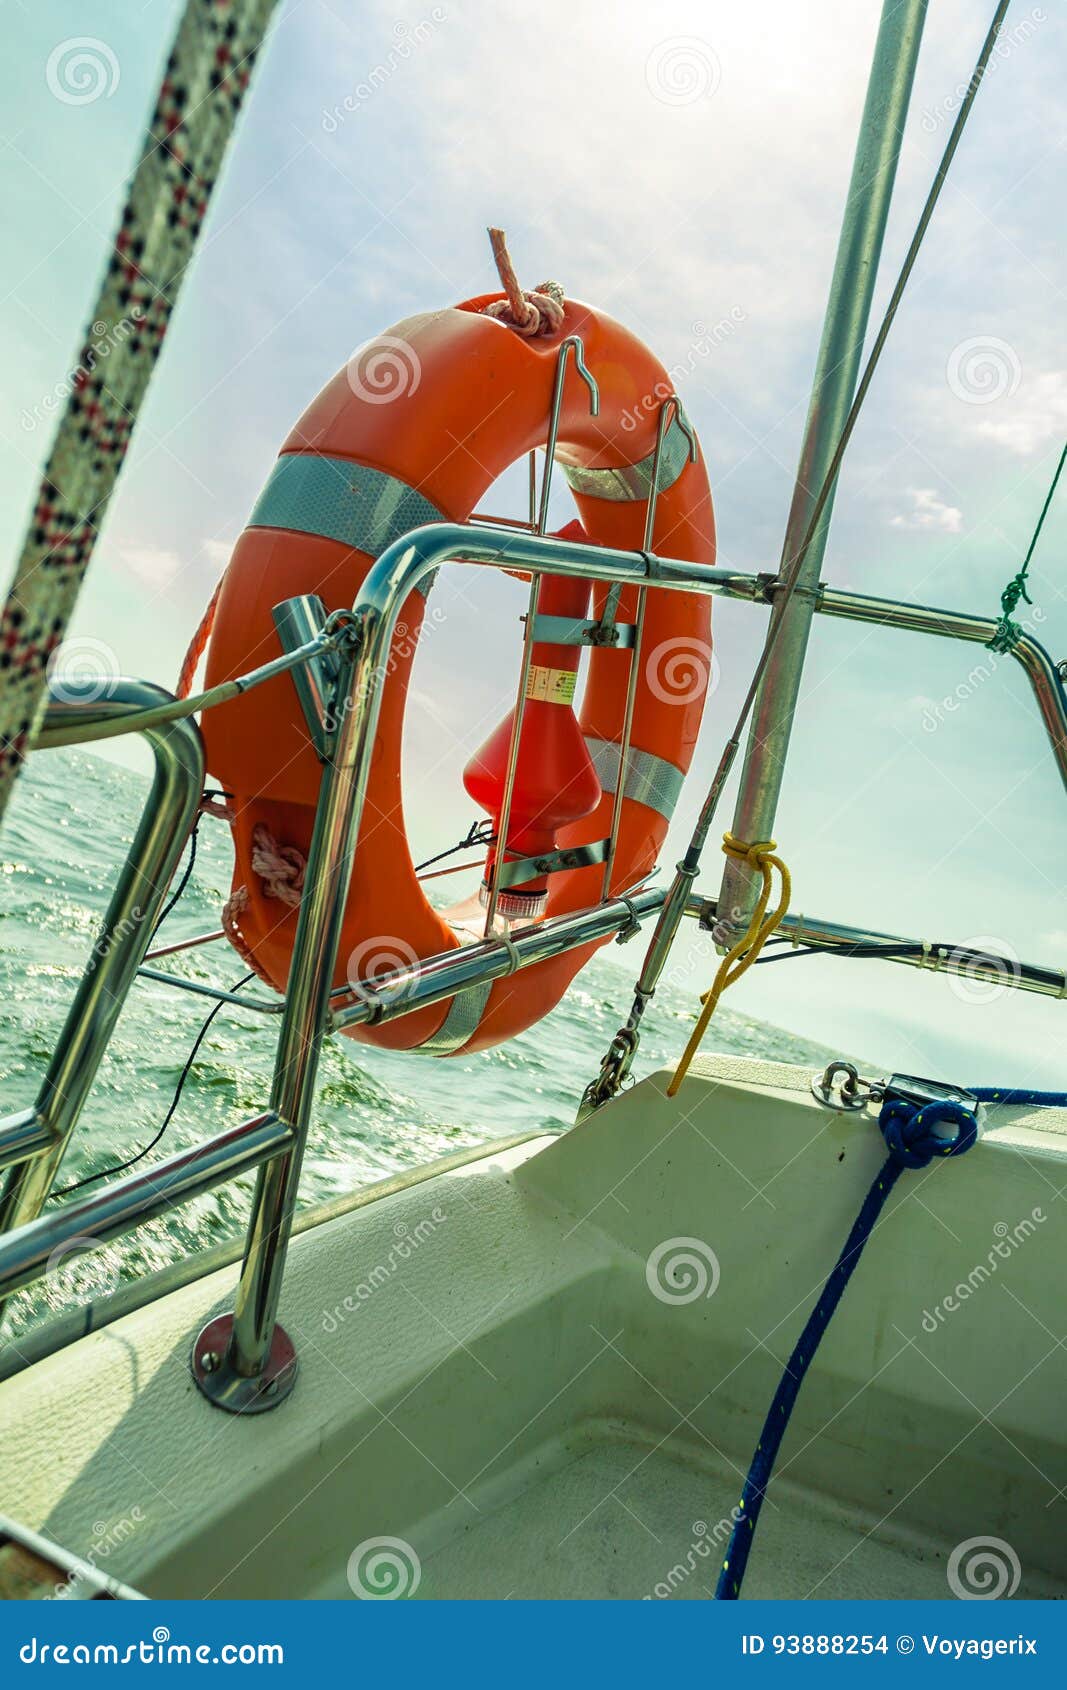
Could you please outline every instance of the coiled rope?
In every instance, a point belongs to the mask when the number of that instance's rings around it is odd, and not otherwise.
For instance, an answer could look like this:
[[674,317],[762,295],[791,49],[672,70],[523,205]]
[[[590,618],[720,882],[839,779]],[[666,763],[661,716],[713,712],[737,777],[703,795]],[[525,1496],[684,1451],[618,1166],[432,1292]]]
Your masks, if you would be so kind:
[[525,337],[554,333],[561,327],[564,319],[565,298],[561,284],[551,281],[541,282],[535,290],[525,291],[521,288],[508,251],[504,230],[490,227],[488,232],[500,281],[507,297],[486,306],[483,313],[502,321]]
[[[740,841],[728,831],[723,838],[722,852],[730,859],[747,864],[759,872],[762,878],[761,888],[747,929],[723,957],[711,987],[701,998],[702,1010],[667,1088],[667,1096],[672,1097],[676,1094],[698,1049],[723,992],[755,964],[766,942],[780,925],[787,912],[791,894],[791,876],[784,862],[776,853],[776,844],[773,840],[751,843]],[[773,871],[777,871],[780,881],[779,899],[773,911],[768,908],[773,887]]]
[[922,1169],[936,1159],[965,1154],[977,1140],[978,1123],[973,1110],[950,1098],[919,1106],[888,1096],[881,1110],[878,1122],[889,1153],[865,1197],[855,1223],[788,1360],[769,1409],[748,1472],[715,1593],[715,1600],[738,1599],[759,1516],[790,1416],[811,1363],[897,1179],[907,1169]]

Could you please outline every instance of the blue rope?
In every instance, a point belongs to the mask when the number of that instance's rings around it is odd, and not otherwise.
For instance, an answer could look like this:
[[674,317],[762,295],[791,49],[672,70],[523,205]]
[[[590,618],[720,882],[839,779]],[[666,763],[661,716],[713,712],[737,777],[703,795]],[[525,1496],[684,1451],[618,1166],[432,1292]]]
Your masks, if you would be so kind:
[[1067,1107],[1067,1093],[1021,1089],[987,1088],[969,1087],[971,1094],[980,1102],[1005,1106],[1032,1106]]
[[[890,1098],[883,1105],[878,1119],[889,1154],[870,1188],[847,1240],[788,1361],[769,1410],[748,1473],[715,1595],[717,1600],[738,1599],[759,1516],[784,1434],[805,1376],[863,1250],[899,1176],[904,1170],[926,1167],[935,1157],[961,1155],[972,1147],[977,1137],[977,1118],[971,1109],[951,1099],[939,1100],[919,1108],[902,1100]],[[1057,1095],[1012,1093],[991,1095],[990,1101],[1018,1100]],[[953,1128],[954,1136],[946,1137],[938,1128]]]

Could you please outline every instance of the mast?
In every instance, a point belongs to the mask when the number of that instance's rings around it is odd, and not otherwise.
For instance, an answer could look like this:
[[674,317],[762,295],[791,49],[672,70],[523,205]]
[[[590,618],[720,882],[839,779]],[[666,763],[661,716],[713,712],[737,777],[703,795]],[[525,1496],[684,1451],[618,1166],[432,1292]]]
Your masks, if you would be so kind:
[[[854,395],[928,0],[884,0],[829,294],[793,496],[782,549],[781,573],[799,552]],[[836,486],[835,482],[787,603],[772,608],[771,628],[781,620],[754,707],[731,831],[740,840],[765,840],[772,836],[808,641]],[[755,899],[756,883],[751,867],[727,859],[718,900],[725,944],[746,928]]]
[[[774,605],[761,662],[767,666],[757,690],[732,832],[742,840],[767,839],[773,824],[804,661],[832,503],[822,490],[841,442],[856,384],[928,0],[884,0],[827,306],[793,498],[784,541],[779,581],[789,579],[800,556],[800,568],[785,597]],[[619,1092],[636,1054],[643,1011],[654,994],[695,883],[704,846],[738,747],[742,717],[722,754],[686,852],[678,866],[643,962],[627,1022],[617,1031],[579,1107],[578,1121]],[[719,895],[717,931],[724,951],[746,927],[756,899],[755,877],[748,867],[728,859]],[[823,500],[817,530],[805,541],[819,500]]]

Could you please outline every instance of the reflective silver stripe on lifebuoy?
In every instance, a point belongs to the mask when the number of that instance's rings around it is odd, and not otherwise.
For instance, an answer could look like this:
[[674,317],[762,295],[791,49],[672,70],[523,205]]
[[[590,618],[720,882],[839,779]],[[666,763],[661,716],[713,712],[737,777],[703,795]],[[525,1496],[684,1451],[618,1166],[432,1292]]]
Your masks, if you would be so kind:
[[[376,558],[394,541],[421,525],[446,520],[443,514],[419,492],[396,477],[350,460],[299,452],[280,457],[249,518],[248,527],[271,527],[333,539]],[[424,580],[419,589],[426,594],[430,583]]]
[[[659,756],[631,746],[628,753],[624,797],[654,810],[669,821],[672,815],[684,782],[684,772]],[[603,791],[610,794],[617,790],[620,760],[620,744],[586,735],[586,743]]]
[[493,980],[486,980],[457,993],[440,1028],[419,1046],[413,1048],[414,1054],[441,1056],[449,1054],[463,1046],[473,1035],[479,1026],[493,984]]
[[[601,469],[572,466],[561,463],[560,467],[571,489],[580,494],[616,502],[646,501],[650,493],[655,456],[654,452],[633,465]],[[673,417],[664,437],[661,458],[658,490],[662,492],[674,484],[690,458],[690,441],[679,420],[685,414],[680,410]]]

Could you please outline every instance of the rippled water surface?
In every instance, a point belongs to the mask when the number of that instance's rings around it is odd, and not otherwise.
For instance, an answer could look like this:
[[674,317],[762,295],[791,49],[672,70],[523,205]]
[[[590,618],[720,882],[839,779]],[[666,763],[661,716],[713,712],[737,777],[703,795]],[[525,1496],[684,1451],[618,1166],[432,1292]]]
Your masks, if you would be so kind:
[[[341,1038],[327,1044],[300,1200],[310,1205],[468,1144],[535,1128],[565,1130],[625,1008],[640,952],[639,939],[626,949],[609,945],[583,973],[562,1004],[533,1029],[504,1047],[469,1058],[439,1062],[369,1049]],[[33,758],[21,780],[0,841],[0,1068],[5,1112],[31,1102],[92,944],[119,863],[131,840],[147,787],[142,777],[93,756],[62,750]],[[156,1134],[209,1003],[204,999],[142,980],[131,993],[64,1163],[59,1182],[64,1185],[134,1154]],[[265,1107],[276,1021],[229,1007],[214,1018],[184,1090],[180,1106],[152,1161]],[[241,1232],[247,1215],[249,1178],[181,1207],[132,1236],[95,1252],[81,1279],[102,1289]],[[208,818],[202,823],[195,872],[162,937],[172,941],[217,927],[219,909],[229,889],[231,857],[226,826]],[[690,967],[663,984],[646,1017],[640,1056],[642,1074],[677,1056],[691,1027],[697,995],[714,970],[710,949],[698,979]],[[816,1064],[829,1053],[778,1028],[720,1009],[707,1035],[707,1048]],[[15,1299],[12,1330],[27,1326],[80,1293],[70,1274],[60,1272]],[[241,961],[223,941],[163,965],[195,978],[233,985],[244,972]]]

